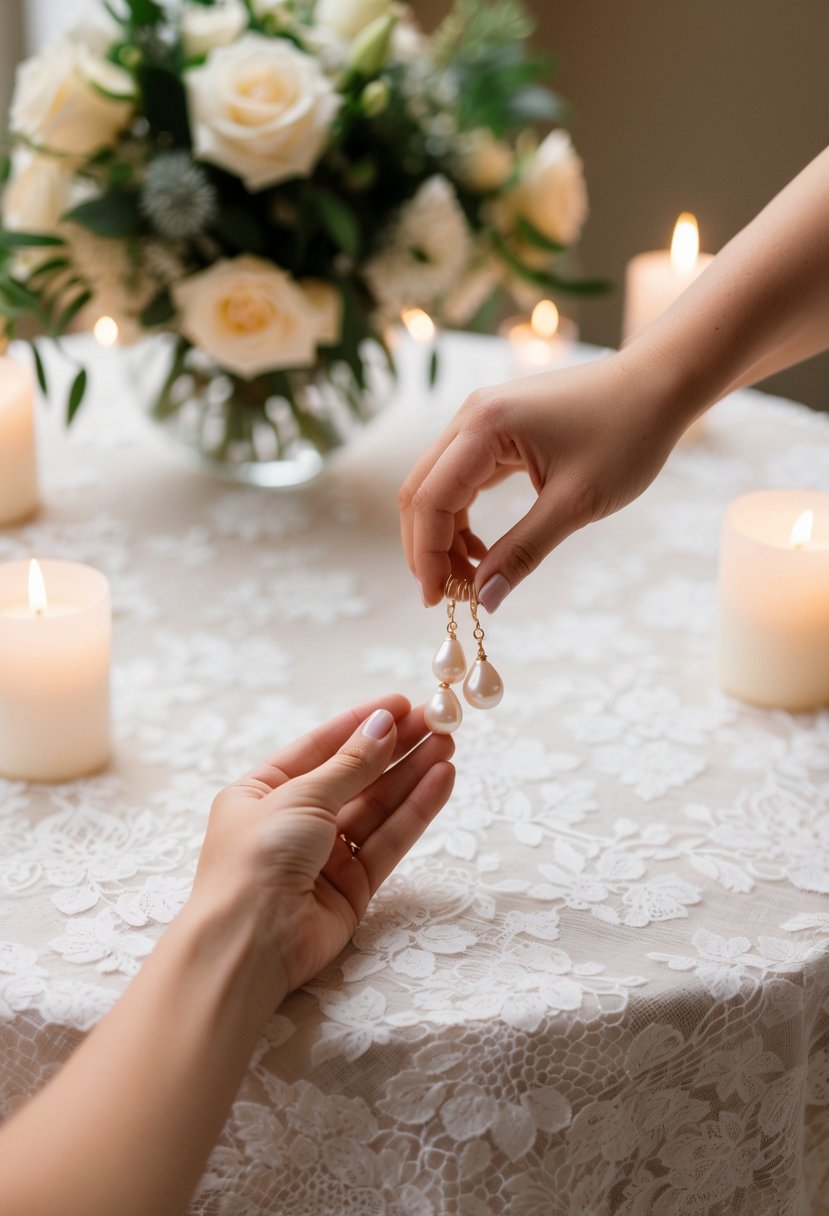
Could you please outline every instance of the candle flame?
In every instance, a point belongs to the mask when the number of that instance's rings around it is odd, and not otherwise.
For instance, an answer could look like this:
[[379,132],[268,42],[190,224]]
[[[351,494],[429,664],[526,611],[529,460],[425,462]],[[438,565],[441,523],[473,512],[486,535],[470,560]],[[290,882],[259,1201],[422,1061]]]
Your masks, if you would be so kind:
[[44,581],[41,569],[37,560],[32,559],[29,568],[28,585],[29,607],[34,614],[39,616],[47,609],[48,603]]
[[113,346],[117,343],[119,335],[119,328],[116,322],[112,317],[104,315],[99,318],[95,323],[93,330],[94,335],[99,344],[105,347]]
[[552,339],[558,330],[559,324],[559,311],[553,300],[545,299],[538,302],[534,307],[531,318],[531,326],[537,336],[544,339]]
[[677,218],[671,245],[671,263],[675,270],[681,274],[687,275],[692,272],[696,264],[699,251],[699,237],[697,221],[693,214],[684,212]]
[[420,308],[407,308],[402,311],[401,319],[410,336],[417,342],[424,343],[431,341],[435,335],[435,325],[428,313]]
[[814,512],[810,509],[806,509],[796,520],[792,528],[789,544],[791,548],[801,548],[809,542],[812,536],[814,517]]

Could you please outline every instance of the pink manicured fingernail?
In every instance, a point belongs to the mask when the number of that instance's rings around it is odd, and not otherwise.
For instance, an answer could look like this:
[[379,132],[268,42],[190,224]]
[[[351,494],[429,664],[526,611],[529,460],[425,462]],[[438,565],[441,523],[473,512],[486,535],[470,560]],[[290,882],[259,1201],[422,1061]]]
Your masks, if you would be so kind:
[[394,717],[387,709],[378,709],[364,723],[361,734],[378,741],[386,737],[394,724]]
[[499,573],[490,577],[478,593],[478,600],[488,612],[494,613],[509,593],[511,588],[504,576]]

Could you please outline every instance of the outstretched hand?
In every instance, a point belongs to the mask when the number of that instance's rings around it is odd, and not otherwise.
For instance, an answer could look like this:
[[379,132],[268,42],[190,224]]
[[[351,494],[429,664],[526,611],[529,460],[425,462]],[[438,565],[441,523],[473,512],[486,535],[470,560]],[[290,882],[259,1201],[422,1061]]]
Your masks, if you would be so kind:
[[428,735],[421,708],[412,709],[405,697],[393,695],[350,709],[284,749],[218,794],[214,801],[194,886],[194,897],[219,901],[236,871],[241,877],[258,909],[258,921],[278,952],[286,993],[307,981],[342,950],[366,909],[369,900],[447,801],[454,783],[453,744],[447,736]]

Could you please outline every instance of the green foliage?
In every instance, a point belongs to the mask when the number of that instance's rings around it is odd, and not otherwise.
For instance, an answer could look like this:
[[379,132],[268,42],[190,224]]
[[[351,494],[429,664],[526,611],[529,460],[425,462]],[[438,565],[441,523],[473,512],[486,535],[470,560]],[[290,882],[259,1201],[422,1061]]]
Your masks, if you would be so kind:
[[523,42],[532,35],[536,23],[519,0],[490,0],[489,4],[477,0],[456,0],[455,4],[434,35],[433,44],[436,61],[442,68],[463,60],[471,61],[483,59],[496,52],[507,43]]
[[86,228],[97,235],[110,238],[129,237],[139,232],[143,223],[137,192],[114,189],[78,205],[67,213],[65,218]]
[[87,373],[85,369],[81,368],[76,375],[71,385],[67,403],[67,411],[66,416],[68,425],[70,425],[75,417],[83,401],[86,392],[87,384]]
[[313,193],[313,200],[322,225],[335,244],[352,258],[358,257],[361,240],[360,225],[353,210],[345,199],[329,190],[317,188]]

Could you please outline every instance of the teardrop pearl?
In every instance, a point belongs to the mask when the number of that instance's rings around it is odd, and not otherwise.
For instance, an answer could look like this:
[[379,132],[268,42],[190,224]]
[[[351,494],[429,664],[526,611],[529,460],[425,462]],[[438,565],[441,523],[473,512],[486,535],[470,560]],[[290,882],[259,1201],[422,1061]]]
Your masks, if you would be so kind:
[[461,643],[455,638],[451,638],[447,636],[434,656],[432,667],[435,676],[441,683],[452,684],[462,680],[467,670],[466,658]]
[[504,689],[501,678],[492,664],[487,660],[477,659],[470,669],[463,686],[463,692],[468,703],[476,709],[487,709],[495,707],[502,699]]
[[454,692],[447,686],[442,684],[438,688],[425,708],[424,713],[424,720],[431,731],[438,734],[448,734],[453,732],[459,727],[463,716],[461,704]]

